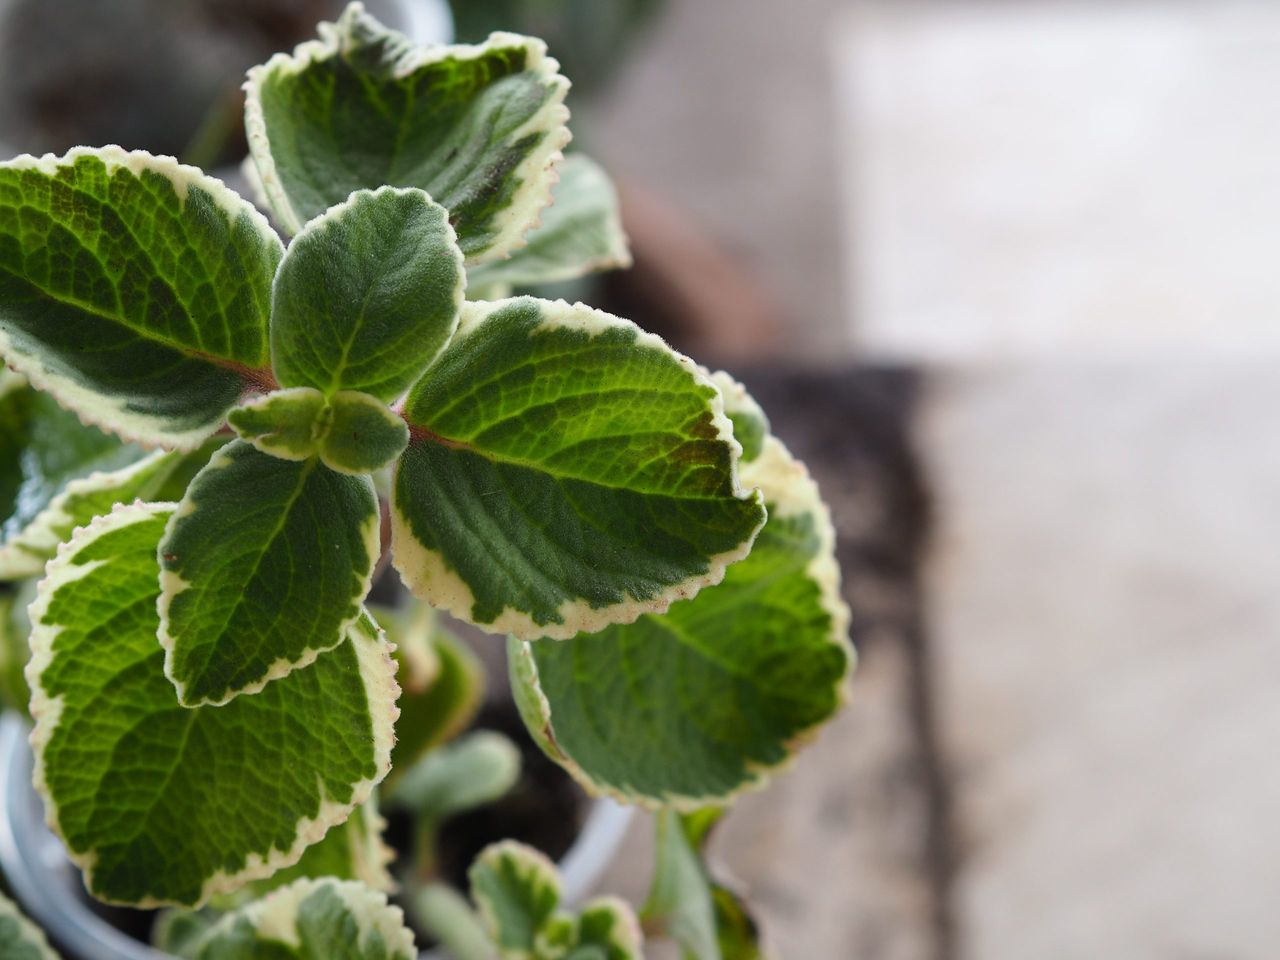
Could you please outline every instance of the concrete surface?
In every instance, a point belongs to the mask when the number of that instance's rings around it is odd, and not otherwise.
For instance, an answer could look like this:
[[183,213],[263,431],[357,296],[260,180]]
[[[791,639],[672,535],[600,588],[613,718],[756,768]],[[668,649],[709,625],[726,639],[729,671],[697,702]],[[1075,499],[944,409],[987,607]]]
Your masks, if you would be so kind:
[[959,869],[952,888],[962,958],[1267,960],[1276,956],[1280,917],[1273,903],[1280,884],[1280,782],[1273,757],[1280,738],[1280,607],[1277,603],[1280,451],[1271,422],[1280,400],[1280,380],[1271,361],[1222,365],[1187,360],[1158,366],[1044,364],[954,371],[935,377],[921,437],[938,502],[936,550],[930,576],[931,640],[940,671],[936,690],[955,797]]
[[1280,101],[1270,93],[1280,84],[1280,5],[1255,0],[1202,3],[1177,0],[897,3],[852,3],[837,32],[842,174],[848,179],[846,270],[850,325],[860,350],[909,362],[979,362],[996,359],[1102,356],[1135,359],[1184,351],[1246,358],[1260,347],[1280,352],[1280,273],[1273,266],[1280,240],[1280,183],[1273,172],[1280,152]]
[[664,196],[714,235],[771,292],[784,327],[804,333],[786,338],[785,349],[795,356],[837,362],[850,354],[841,277],[839,190],[836,159],[832,60],[829,27],[843,0],[670,0],[664,18],[601,103],[577,111],[575,134],[583,148],[597,152],[610,168]]

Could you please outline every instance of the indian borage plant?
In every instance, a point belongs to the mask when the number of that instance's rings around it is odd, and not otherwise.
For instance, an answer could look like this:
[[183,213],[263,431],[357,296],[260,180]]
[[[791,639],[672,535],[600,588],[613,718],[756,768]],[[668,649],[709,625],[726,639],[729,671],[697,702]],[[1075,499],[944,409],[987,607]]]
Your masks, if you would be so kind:
[[[567,83],[539,40],[496,33],[483,45],[416,48],[353,5],[315,41],[252,70],[246,85],[251,174],[288,247],[257,208],[196,168],[112,146],[0,163],[0,353],[14,372],[0,381],[3,454],[0,576],[42,578],[28,609],[35,787],[93,896],[113,903],[198,905],[274,875],[302,877],[195,937],[189,956],[223,957],[217,938],[286,928],[295,947],[313,919],[391,943],[363,887],[317,880],[341,857],[377,841],[377,812],[352,817],[390,770],[398,712],[393,646],[364,604],[381,550],[376,476],[387,476],[393,565],[418,598],[493,633],[506,634],[516,702],[536,742],[590,791],[661,811],[658,873],[646,916],[698,958],[750,956],[757,948],[736,899],[697,866],[707,830],[736,793],[762,784],[839,705],[851,657],[829,517],[807,472],[770,433],[764,413],[728,375],[709,373],[629,322],[579,304],[500,296],[504,287],[563,279],[630,262],[609,179],[585,157],[565,157]],[[639,956],[635,923],[616,901],[598,901],[576,917],[558,908],[554,870],[529,849],[496,846],[473,867],[474,929],[504,957]],[[431,746],[439,737],[401,728],[400,739]]]

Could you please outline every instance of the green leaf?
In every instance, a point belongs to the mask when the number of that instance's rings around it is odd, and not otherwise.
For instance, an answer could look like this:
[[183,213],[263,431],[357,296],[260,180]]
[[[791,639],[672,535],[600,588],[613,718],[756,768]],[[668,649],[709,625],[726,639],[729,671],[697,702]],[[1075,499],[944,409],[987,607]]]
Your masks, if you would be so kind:
[[681,945],[684,960],[763,960],[767,956],[758,927],[744,901],[729,888],[717,882],[704,862],[707,831],[721,818],[723,809],[706,808],[686,817],[667,809],[657,815],[655,869],[649,896],[641,914],[645,920]]
[[270,337],[273,368],[282,386],[313,387],[330,396],[341,390],[360,390],[386,402],[399,396],[416,380],[444,346],[456,328],[465,283],[462,261],[446,211],[421,190],[384,187],[374,192],[361,190],[306,225],[293,241],[281,263],[274,287]]
[[692,363],[634,325],[587,307],[524,299],[465,305],[458,335],[409,394],[404,412],[414,438],[396,469],[392,512],[394,561],[407,585],[434,605],[496,632],[524,637],[568,637],[660,610],[721,579],[727,566],[745,556],[766,515],[759,495],[742,492],[736,470],[739,451],[717,389]]
[[559,165],[560,179],[552,191],[553,204],[542,213],[540,225],[529,233],[527,246],[515,252],[510,259],[485,264],[468,271],[468,286],[474,289],[501,284],[520,286],[568,281],[599,271],[629,267],[632,262],[627,238],[622,227],[617,191],[605,171],[593,160],[580,154],[572,154]]
[[417,960],[413,935],[405,925],[401,909],[388,905],[386,895],[351,881],[302,879],[224,918],[205,935],[194,955],[195,960]]
[[432,749],[450,740],[469,725],[476,715],[484,696],[486,676],[483,664],[465,643],[441,625],[437,614],[428,604],[419,603],[410,615],[379,608],[374,613],[396,647],[396,658],[399,664],[398,678],[403,691],[399,704],[401,712],[396,724],[396,744],[392,755],[393,771],[387,782],[391,785]]
[[0,958],[7,960],[60,960],[59,956],[49,945],[44,933],[22,914],[14,903],[4,896],[0,894]]
[[471,866],[468,876],[472,894],[486,930],[497,946],[504,960],[533,960],[538,934],[554,915],[560,902],[561,894],[559,876],[553,864],[539,851],[513,841],[503,841],[486,848]]
[[151,945],[160,952],[189,960],[194,957],[203,939],[217,921],[217,915],[210,909],[191,911],[179,908],[167,908],[156,915],[151,931]]
[[329,403],[326,425],[320,441],[319,453],[323,462],[333,470],[354,475],[368,474],[393,464],[409,443],[409,430],[403,419],[374,397],[360,392],[344,391],[333,396]]
[[0,704],[28,716],[29,712],[30,690],[23,675],[30,656],[29,638],[30,624],[26,609],[34,597],[35,581],[27,581],[16,585],[8,584],[0,585]]
[[722,960],[767,960],[772,954],[765,949],[759,927],[744,899],[727,887],[714,883],[711,888],[715,910],[717,933]]
[[0,420],[12,415],[0,440],[0,473],[15,481],[0,532],[0,581],[38,576],[59,545],[78,527],[107,512],[117,503],[141,499],[176,499],[221,441],[213,438],[191,452],[150,453],[80,423],[74,414],[62,409],[48,396],[23,386],[0,396]]
[[239,694],[256,692],[342,642],[346,628],[359,616],[380,548],[378,503],[370,479],[342,475],[325,468],[318,460],[288,461],[261,453],[239,439],[222,448],[194,480],[170,521],[161,545],[160,642],[166,654],[164,668],[184,706],[224,703]]
[[174,506],[160,503],[123,506],[78,532],[51,563],[32,607],[32,659],[26,674],[31,685],[36,787],[43,797],[49,821],[85,874],[90,893],[105,901],[144,906],[195,905],[292,864],[333,825],[344,821],[389,770],[397,689],[387,643],[368,616],[357,621],[338,648],[252,696],[240,697],[223,707],[183,708],[163,672],[164,652],[157,643],[157,547]]
[[673,811],[664,810],[655,817],[655,859],[650,891],[641,913],[644,920],[681,945],[684,956],[693,960],[724,960],[720,953],[714,901],[707,875],[697,848],[682,828],[681,817]]
[[768,773],[786,763],[807,738],[842,705],[852,654],[847,639],[848,611],[840,596],[832,523],[811,477],[777,440],[768,438],[758,459],[742,465],[742,481],[762,489],[770,516],[749,557],[729,569],[722,583],[660,615],[645,615],[634,623],[560,643],[509,644],[514,687],[528,728],[548,753],[591,790],[647,806],[670,805],[692,810],[764,783]]
[[88,524],[93,518],[109,513],[116,504],[138,500],[170,501],[181,497],[188,483],[222,443],[221,438],[212,438],[192,451],[156,452],[123,469],[93,473],[67,482],[58,495],[0,550],[0,579],[10,575],[37,576],[62,542],[66,541],[76,528]]
[[500,258],[517,248],[547,202],[560,152],[569,139],[564,98],[569,86],[539,40],[499,32],[479,46],[414,47],[407,38],[382,26],[354,2],[335,24],[321,24],[320,37],[249,71],[245,124],[260,180],[279,222],[291,233],[355,191],[388,185],[420,188],[447,209],[468,264]]
[[280,241],[259,213],[220,182],[170,159],[108,147],[99,149],[78,148],[60,158],[24,156],[0,165],[0,353],[6,362],[85,419],[126,438],[185,449],[193,447],[217,429],[248,383],[269,383],[267,329],[271,282],[282,252]]
[[93,474],[114,473],[146,456],[140,447],[125,444],[95,428],[83,425],[75,415],[59,406],[52,398],[26,385],[24,378],[10,374],[0,384],[0,480],[0,579],[17,579],[38,575],[60,539],[54,539],[47,520],[52,516],[51,505],[64,491],[69,482],[81,480]]
[[252,399],[230,411],[227,421],[240,437],[264,453],[281,459],[303,461],[315,456],[319,450],[319,437],[327,404],[324,394],[312,388],[300,387],[275,392]]

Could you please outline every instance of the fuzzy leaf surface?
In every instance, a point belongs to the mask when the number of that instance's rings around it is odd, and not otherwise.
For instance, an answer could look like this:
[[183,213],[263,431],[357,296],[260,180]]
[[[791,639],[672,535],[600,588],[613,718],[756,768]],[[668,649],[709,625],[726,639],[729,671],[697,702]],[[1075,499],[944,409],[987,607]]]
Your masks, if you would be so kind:
[[408,427],[402,419],[382,402],[367,394],[356,391],[341,391],[330,399],[319,447],[320,458],[330,469],[354,475],[368,474],[393,464],[407,446],[410,438]]
[[312,388],[299,387],[276,391],[252,399],[230,411],[227,421],[240,437],[262,452],[281,459],[303,461],[319,452],[319,437],[327,404],[324,394]]
[[628,241],[623,230],[617,192],[607,173],[593,160],[581,154],[571,154],[559,166],[560,180],[552,190],[553,204],[541,213],[541,224],[529,233],[527,246],[516,251],[510,259],[491,262],[472,269],[468,274],[468,285],[473,288],[504,284],[519,286],[567,281],[600,271],[631,266],[631,258]]
[[130,439],[188,449],[216,430],[249,381],[268,377],[267,323],[272,279],[282,252],[279,239],[253,207],[217,181],[170,159],[108,147],[99,149],[77,148],[63,157],[21,158],[0,164],[0,354],[15,369],[89,421]]
[[332,472],[317,460],[289,461],[263,454],[241,439],[224,446],[195,478],[169,522],[159,553],[161,565],[160,640],[166,654],[165,669],[183,704],[222,703],[242,693],[253,693],[341,643],[346,629],[360,614],[379,549],[379,511],[371,480]]
[[726,566],[745,555],[766,514],[758,494],[743,492],[735,472],[738,450],[717,389],[691,362],[628,322],[580,305],[521,299],[465,305],[458,335],[410,393],[404,411],[414,438],[398,465],[393,488],[393,547],[396,566],[411,589],[430,602],[491,631],[525,637],[568,637],[661,609],[720,579]]
[[60,960],[59,956],[49,945],[43,931],[22,914],[14,903],[0,893],[0,958],[7,960]]
[[373,621],[361,617],[338,648],[259,692],[219,707],[186,708],[179,704],[163,671],[164,652],[156,642],[159,571],[155,552],[174,506],[160,503],[125,506],[78,532],[53,561],[32,606],[32,658],[26,673],[33,692],[35,780],[52,824],[98,899],[139,906],[195,905],[296,862],[305,849],[368,797],[388,771],[397,691],[388,647]]
[[813,729],[833,715],[844,700],[844,681],[852,659],[847,639],[848,611],[840,597],[832,525],[814,482],[778,441],[769,437],[759,458],[742,466],[743,481],[763,490],[770,516],[749,557],[729,568],[723,581],[665,612],[560,643],[509,644],[513,683],[527,726],[548,753],[591,789],[650,806],[700,807],[762,783],[767,772],[784,764]]
[[292,233],[357,190],[391,186],[420,188],[447,209],[468,264],[499,258],[517,247],[548,201],[556,161],[569,138],[564,98],[569,86],[539,40],[500,32],[479,46],[415,47],[406,37],[384,27],[353,2],[335,24],[322,24],[319,40],[303,44],[290,55],[280,54],[248,74],[246,118],[250,147],[262,186],[281,225]]
[[195,960],[417,960],[413,935],[405,925],[402,910],[387,903],[386,896],[358,883],[333,879],[302,879],[226,917],[202,937],[192,955]]
[[306,225],[290,245],[275,279],[270,337],[273,369],[284,387],[311,387],[328,396],[342,390],[361,391],[387,402],[401,395],[419,376],[455,331],[465,283],[461,257],[446,210],[420,190],[387,188],[360,191]]

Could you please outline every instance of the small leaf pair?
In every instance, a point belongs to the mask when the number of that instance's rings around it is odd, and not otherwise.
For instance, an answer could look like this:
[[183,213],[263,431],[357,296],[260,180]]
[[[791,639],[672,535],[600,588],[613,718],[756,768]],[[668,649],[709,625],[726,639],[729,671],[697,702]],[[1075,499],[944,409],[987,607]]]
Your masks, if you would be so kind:
[[499,960],[642,960],[642,934],[633,912],[624,902],[612,897],[598,897],[586,903],[576,915],[561,907],[560,877],[554,865],[538,851],[510,840],[487,847],[469,869],[471,895],[479,914],[479,924],[459,894],[439,885],[428,886],[420,897],[419,911],[433,931],[456,957],[495,957]]

